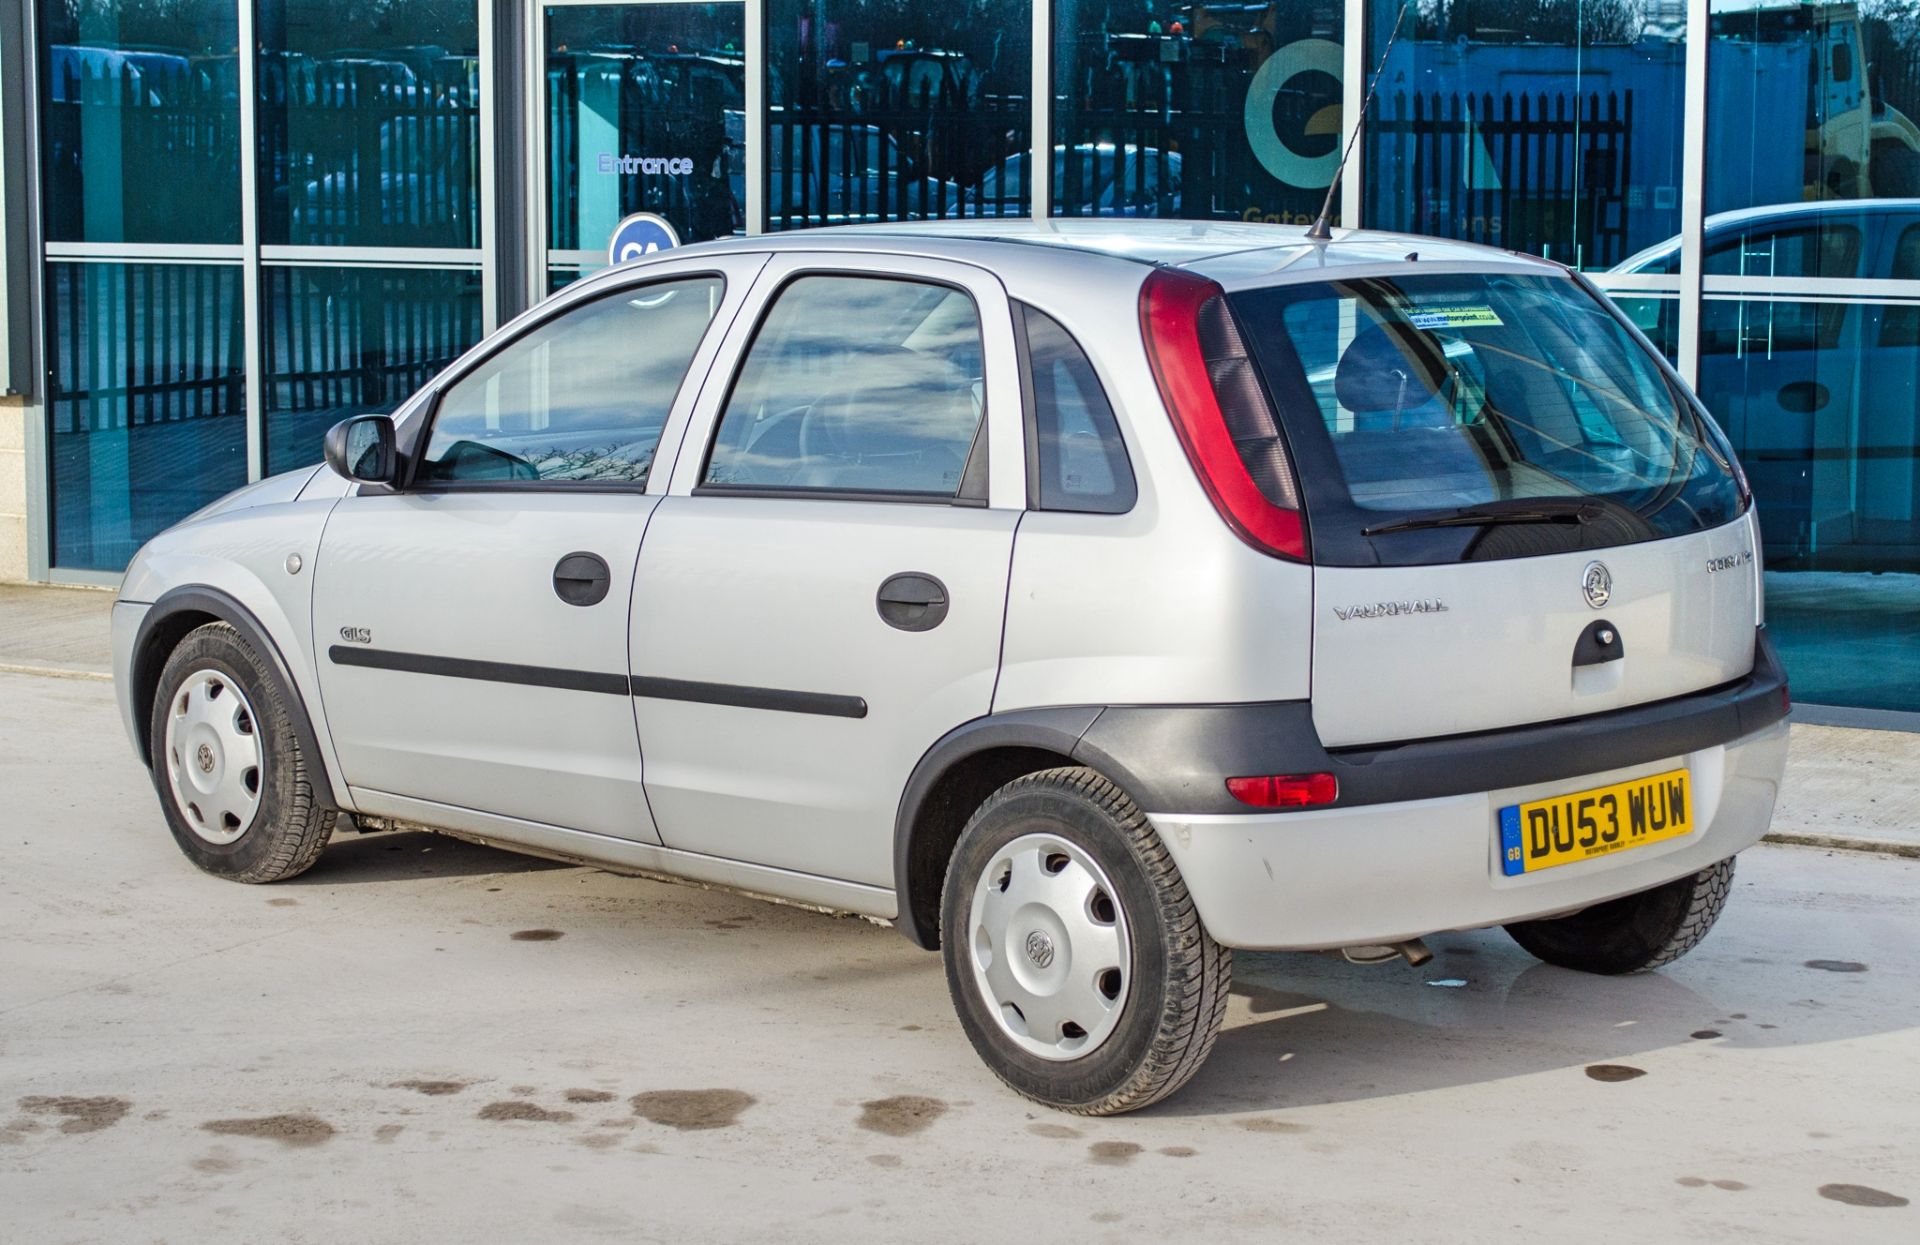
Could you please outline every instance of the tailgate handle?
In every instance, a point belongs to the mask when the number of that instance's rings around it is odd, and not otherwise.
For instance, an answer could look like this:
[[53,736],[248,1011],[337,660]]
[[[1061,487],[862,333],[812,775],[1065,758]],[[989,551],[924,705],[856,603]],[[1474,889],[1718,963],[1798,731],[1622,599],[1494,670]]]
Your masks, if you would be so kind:
[[924,632],[938,626],[948,614],[949,602],[946,587],[938,578],[922,573],[900,573],[890,577],[881,584],[876,597],[876,605],[881,618],[890,626],[909,632]]
[[1607,620],[1599,619],[1587,626],[1576,641],[1572,661],[1574,667],[1598,665],[1607,662],[1619,660],[1624,656],[1624,647],[1617,628]]

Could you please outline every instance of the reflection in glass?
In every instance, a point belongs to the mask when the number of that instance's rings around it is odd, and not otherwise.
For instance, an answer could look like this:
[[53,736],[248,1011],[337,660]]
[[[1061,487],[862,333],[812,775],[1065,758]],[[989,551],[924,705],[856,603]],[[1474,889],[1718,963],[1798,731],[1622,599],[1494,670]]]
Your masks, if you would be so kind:
[[967,0],[945,5],[915,5],[896,0],[768,0],[768,210],[770,228],[1001,213],[1008,197],[980,188],[990,171],[1029,146],[1032,8],[1028,0]]
[[1308,224],[1317,215],[1338,159],[1341,133],[1343,4],[1314,0],[1274,0],[1268,4],[1162,7],[1111,0],[1059,0],[1055,7],[1053,210],[1056,215],[1157,216]]
[[1678,365],[1678,297],[1669,295],[1618,294],[1609,294],[1612,300],[1667,359],[1669,363]]
[[266,415],[267,473],[271,474],[320,460],[325,430],[350,415],[392,411],[481,337],[480,276],[473,270],[420,270],[268,265],[262,269],[262,336],[267,366],[263,392]]
[[52,562],[62,568],[119,571],[147,538],[247,481],[241,273],[239,266],[54,262],[46,265],[47,369],[46,407],[51,435]]
[[705,486],[953,496],[959,492],[982,415],[982,345],[978,312],[970,296],[952,287],[889,279],[822,276],[797,279],[782,291],[756,334],[722,416],[704,480]]
[[257,18],[261,47],[257,76],[262,239],[266,244],[473,247],[479,244],[477,7],[473,0],[392,0],[379,6],[320,0],[261,0]]
[[1757,500],[1769,573],[1769,626],[1781,641],[1798,700],[1920,710],[1920,639],[1912,611],[1920,596],[1920,343],[1912,333],[1911,308],[1876,304],[1707,297],[1702,310],[1701,393],[1739,450]]
[[[1679,3],[1630,4],[1612,0],[1435,0],[1415,7],[1387,61],[1364,139],[1368,225],[1451,237],[1534,253],[1581,268],[1606,268],[1679,232],[1683,101],[1685,8]],[[1370,6],[1370,62],[1376,63],[1400,11],[1401,0],[1364,0]]]
[[1920,24],[1908,0],[1860,0],[1856,3],[1793,3],[1789,0],[1710,0],[1712,39],[1708,77],[1709,151],[1706,192],[1707,212],[1802,201],[1920,196]]
[[179,0],[165,4],[123,4],[92,0],[42,0],[39,5],[41,152],[44,183],[43,228],[47,241],[228,244],[240,242],[237,16],[236,0]]
[[531,481],[642,484],[647,479],[661,433],[681,383],[725,289],[719,277],[697,277],[623,289],[579,305],[512,341],[450,387],[439,402],[419,479],[434,482]]
[[744,229],[744,4],[736,2],[547,7],[546,12],[546,117],[548,156],[548,247],[557,250],[605,251],[618,221],[632,212],[651,211],[666,218],[684,243],[728,236]]

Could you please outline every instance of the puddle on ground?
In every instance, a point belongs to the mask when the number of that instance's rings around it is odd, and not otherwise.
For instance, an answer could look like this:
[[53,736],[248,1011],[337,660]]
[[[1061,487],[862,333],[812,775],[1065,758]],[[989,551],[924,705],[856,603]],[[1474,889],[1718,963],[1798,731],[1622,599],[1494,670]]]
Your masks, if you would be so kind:
[[890,1136],[903,1137],[923,1131],[949,1108],[943,1100],[917,1095],[902,1095],[862,1103],[862,1113],[857,1122],[858,1127]]
[[1830,1183],[1819,1187],[1818,1192],[1821,1197],[1853,1206],[1875,1208],[1897,1208],[1909,1205],[1909,1198],[1867,1186],[1847,1183]]
[[1102,1141],[1091,1144],[1088,1149],[1090,1161],[1098,1165],[1119,1166],[1127,1164],[1143,1151],[1143,1147],[1137,1143],[1122,1141]]
[[521,1121],[551,1123],[569,1123],[575,1118],[572,1112],[561,1110],[550,1110],[529,1102],[517,1100],[504,1100],[487,1104],[477,1113],[480,1119],[498,1121]]
[[322,1144],[333,1136],[336,1130],[330,1123],[312,1114],[295,1113],[253,1118],[237,1118],[204,1122],[200,1126],[202,1130],[222,1135],[237,1136],[272,1140],[292,1147],[308,1147]]
[[123,1098],[104,1096],[90,1097],[74,1096],[29,1096],[17,1100],[20,1110],[37,1115],[55,1115],[63,1117],[58,1130],[66,1134],[82,1134],[100,1131],[115,1125],[131,1110],[131,1103]]
[[751,1095],[735,1089],[704,1089],[700,1090],[659,1090],[635,1095],[630,1101],[635,1113],[653,1123],[685,1131],[723,1128],[736,1124],[739,1115],[757,1100]]

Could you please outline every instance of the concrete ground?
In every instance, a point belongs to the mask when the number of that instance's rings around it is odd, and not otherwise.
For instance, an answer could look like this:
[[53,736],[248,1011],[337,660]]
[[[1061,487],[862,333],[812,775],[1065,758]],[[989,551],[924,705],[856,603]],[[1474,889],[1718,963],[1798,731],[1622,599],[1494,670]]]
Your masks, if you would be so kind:
[[31,670],[77,674],[109,672],[111,664],[110,613],[115,594],[102,589],[0,584],[0,670]]
[[1440,936],[1426,968],[1355,968],[1321,955],[1242,955],[1226,1032],[1202,1074],[1171,1102],[1120,1120],[1079,1120],[1034,1107],[1003,1089],[977,1061],[952,1017],[938,961],[884,928],[706,891],[564,867],[421,834],[344,835],[302,879],[253,889],[198,875],[175,850],[100,682],[0,675],[0,1237],[10,1241],[648,1240],[657,1241],[1416,1239],[1910,1241],[1920,1234],[1920,993],[1920,860],[1764,845],[1743,856],[1734,899],[1712,938],[1680,964],[1644,978],[1592,979],[1534,963],[1497,931]]

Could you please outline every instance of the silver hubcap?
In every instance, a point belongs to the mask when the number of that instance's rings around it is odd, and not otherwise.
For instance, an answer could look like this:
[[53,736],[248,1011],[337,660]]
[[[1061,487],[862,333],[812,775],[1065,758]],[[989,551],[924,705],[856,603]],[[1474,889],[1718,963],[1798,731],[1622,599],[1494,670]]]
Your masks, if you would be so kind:
[[1029,1052],[1047,1060],[1070,1060],[1091,1053],[1110,1036],[1124,1008],[1131,981],[1130,935],[1112,884],[1100,866],[1080,848],[1054,835],[1030,834],[1016,839],[997,851],[975,888],[968,923],[974,981],[1004,1033]]
[[165,744],[169,784],[179,812],[197,835],[211,843],[226,845],[240,838],[252,824],[260,805],[264,754],[253,709],[235,682],[216,670],[193,672],[176,690],[167,714]]

